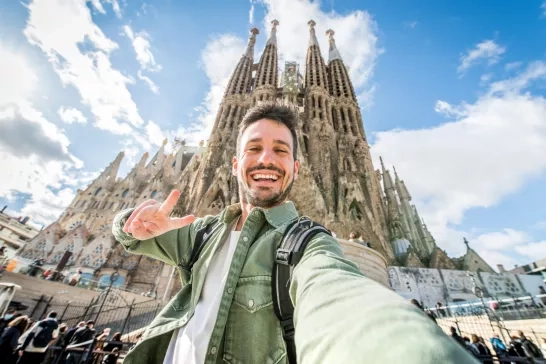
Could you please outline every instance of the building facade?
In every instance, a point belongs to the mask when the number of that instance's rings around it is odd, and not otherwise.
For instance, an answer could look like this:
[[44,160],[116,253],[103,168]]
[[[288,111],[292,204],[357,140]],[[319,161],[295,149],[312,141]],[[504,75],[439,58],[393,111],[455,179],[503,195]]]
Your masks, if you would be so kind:
[[226,206],[238,202],[238,182],[231,172],[231,161],[236,152],[237,127],[248,109],[261,102],[276,102],[290,107],[300,116],[297,134],[299,147],[297,157],[302,165],[290,196],[299,211],[326,226],[340,238],[348,238],[353,231],[370,245],[381,272],[379,280],[386,284],[386,265],[396,264],[454,269],[458,266],[438,246],[411,202],[411,197],[404,183],[395,172],[395,181],[383,165],[381,171],[374,168],[360,110],[348,71],[336,46],[332,29],[327,32],[329,39],[328,61],[324,61],[315,32],[315,21],[309,21],[309,42],[304,70],[300,73],[300,65],[294,62],[286,62],[283,70],[279,72],[276,32],[279,23],[273,20],[270,36],[258,61],[253,58],[258,28],[251,29],[246,49],[238,63],[227,86],[208,142],[194,149],[177,142],[173,153],[165,154],[164,144],[149,162],[147,153],[124,179],[117,176],[123,152],[84,190],[80,191],[58,220],[42,231],[20,254],[23,259],[44,258],[50,266],[56,264],[67,250],[73,253],[68,262],[70,268],[82,267],[86,274],[105,281],[114,270],[121,273],[117,285],[125,284],[138,290],[163,292],[177,289],[177,280],[172,278],[172,270],[156,260],[127,254],[114,240],[110,232],[110,225],[115,214],[123,208],[133,207],[150,198],[162,201],[174,187],[183,192],[173,214],[181,216],[191,213],[200,216],[217,213]]
[[8,259],[14,257],[17,252],[25,247],[26,243],[33,239],[39,232],[39,230],[29,225],[29,217],[20,217],[16,218],[9,215],[5,212],[6,206],[0,211],[0,247],[5,247],[5,256]]

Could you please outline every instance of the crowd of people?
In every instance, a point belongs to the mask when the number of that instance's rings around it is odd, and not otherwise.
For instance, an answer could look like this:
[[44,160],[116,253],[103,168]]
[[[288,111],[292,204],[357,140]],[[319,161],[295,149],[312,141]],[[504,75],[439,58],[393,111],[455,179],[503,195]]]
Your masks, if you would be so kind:
[[[27,316],[10,309],[0,320],[0,356],[2,364],[74,364],[79,363],[81,359],[88,359],[92,354],[91,363],[96,364],[115,364],[122,348],[121,333],[117,332],[110,337],[111,330],[106,328],[99,332],[95,331],[95,321],[82,321],[70,328],[67,324],[58,321],[56,312],[51,311],[45,319],[34,322]],[[94,342],[93,353],[79,349],[86,349]]]
[[[519,329],[510,339],[510,342],[505,344],[498,334],[494,334],[490,339],[490,347],[487,345],[484,338],[475,334],[471,334],[470,337],[466,336],[460,336],[455,327],[450,327],[451,337],[455,340],[485,364],[493,364],[493,355],[503,362],[508,363],[513,361],[514,363],[521,362],[518,358],[525,358],[528,362],[533,364],[546,363],[544,357],[543,348],[542,350]],[[493,352],[489,349],[493,348]]]

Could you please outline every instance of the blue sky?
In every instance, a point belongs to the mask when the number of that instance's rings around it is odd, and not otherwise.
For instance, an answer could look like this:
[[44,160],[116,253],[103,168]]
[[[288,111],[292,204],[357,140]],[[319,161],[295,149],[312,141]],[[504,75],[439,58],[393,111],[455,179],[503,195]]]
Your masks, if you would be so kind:
[[546,8],[541,1],[462,1],[454,2],[422,1],[325,1],[321,3],[300,0],[206,1],[194,4],[169,0],[147,1],[102,0],[65,2],[58,0],[0,2],[0,142],[0,203],[16,214],[30,215],[36,223],[52,222],[70,202],[77,188],[83,187],[123,149],[127,154],[120,174],[124,174],[145,150],[154,154],[163,139],[178,135],[193,143],[207,138],[224,86],[242,52],[251,26],[260,28],[255,57],[259,57],[274,17],[280,21],[278,37],[281,59],[303,62],[308,38],[306,23],[312,17],[317,23],[317,32],[325,58],[327,40],[323,32],[330,27],[336,31],[336,42],[357,89],[375,163],[381,154],[388,165],[395,165],[439,245],[455,256],[464,253],[463,236],[491,264],[519,265],[546,256],[546,104],[544,97],[546,70],[546,48],[541,40],[546,39]]

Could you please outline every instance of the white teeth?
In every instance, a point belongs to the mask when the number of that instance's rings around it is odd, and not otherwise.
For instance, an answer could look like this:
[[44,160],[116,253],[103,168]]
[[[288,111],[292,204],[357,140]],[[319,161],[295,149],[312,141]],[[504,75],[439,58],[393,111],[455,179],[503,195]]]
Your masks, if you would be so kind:
[[257,174],[253,176],[254,181],[255,180],[260,179],[269,179],[275,181],[279,178],[278,177],[274,175],[270,174]]

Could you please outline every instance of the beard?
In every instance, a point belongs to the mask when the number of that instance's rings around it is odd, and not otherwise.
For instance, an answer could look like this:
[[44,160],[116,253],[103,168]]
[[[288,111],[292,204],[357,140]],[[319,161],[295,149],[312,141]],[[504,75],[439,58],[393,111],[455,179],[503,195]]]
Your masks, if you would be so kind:
[[[268,197],[261,197],[259,193],[253,192],[249,185],[245,185],[241,179],[238,180],[239,193],[243,202],[247,202],[253,206],[267,209],[283,203],[288,197],[294,183],[294,174],[284,190],[280,189],[275,191],[271,191]],[[280,169],[273,167],[269,167],[257,166],[247,171],[247,175],[254,170],[262,169],[261,170],[267,169],[279,172],[284,177],[284,173]]]

